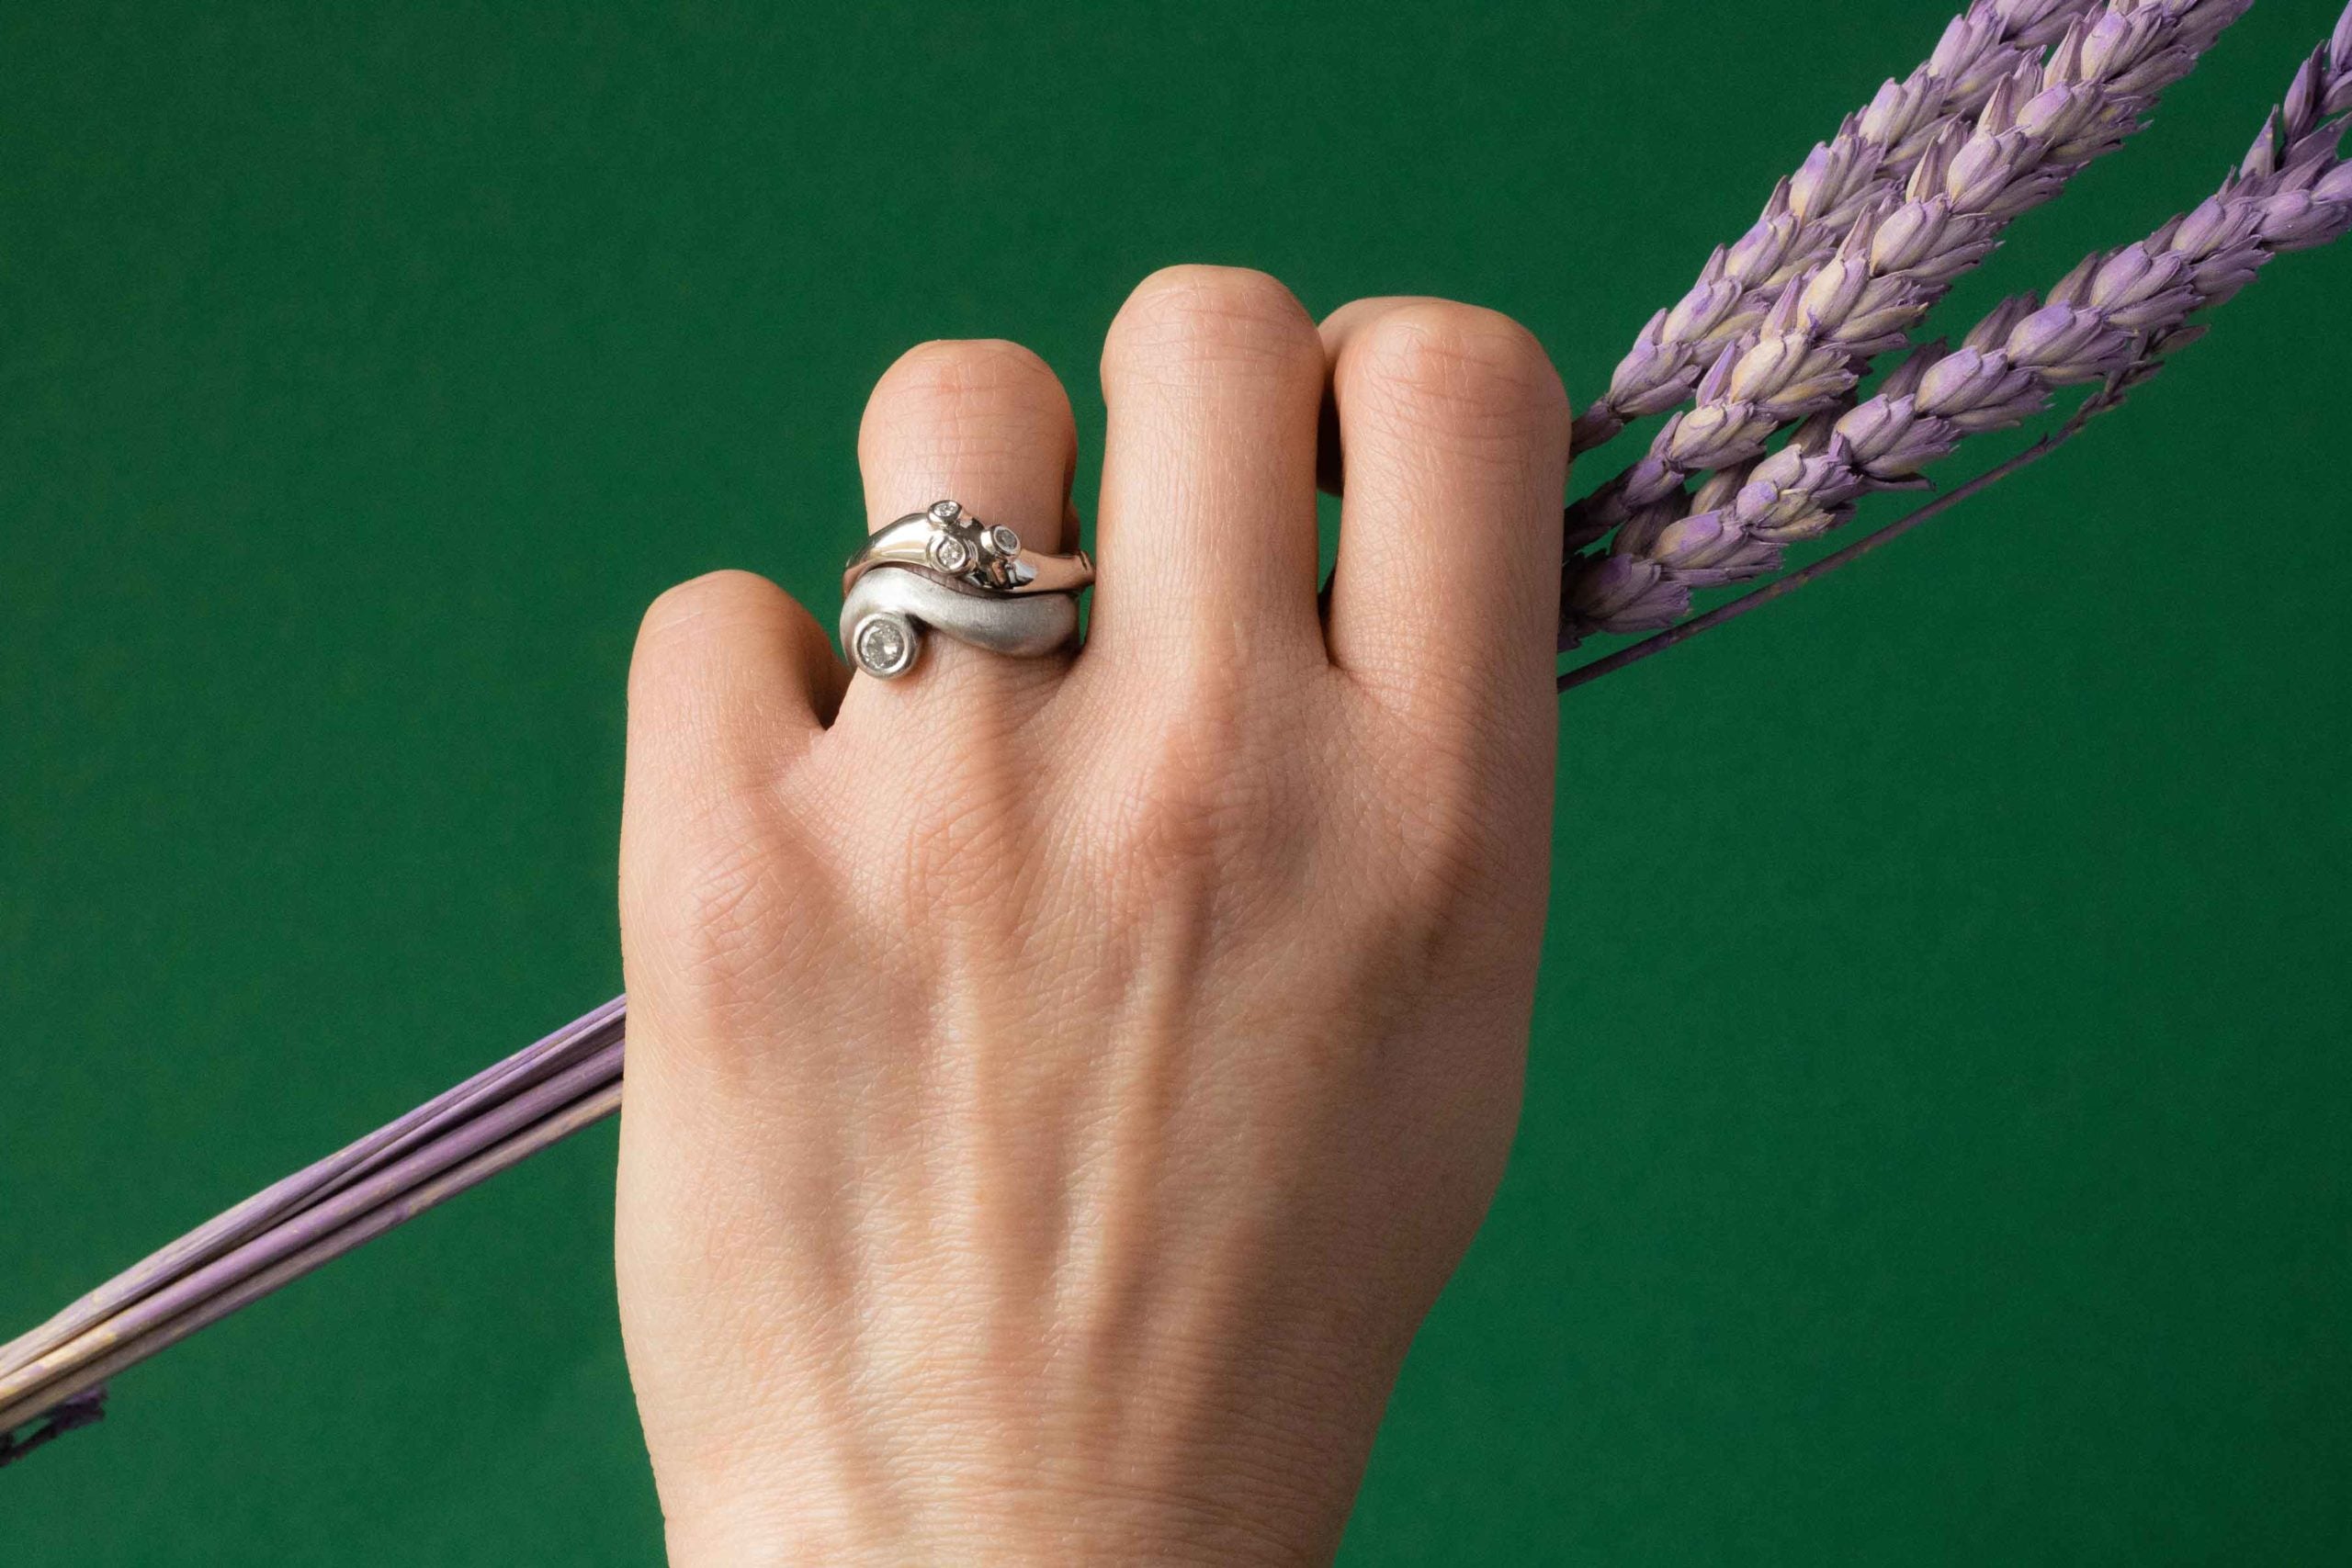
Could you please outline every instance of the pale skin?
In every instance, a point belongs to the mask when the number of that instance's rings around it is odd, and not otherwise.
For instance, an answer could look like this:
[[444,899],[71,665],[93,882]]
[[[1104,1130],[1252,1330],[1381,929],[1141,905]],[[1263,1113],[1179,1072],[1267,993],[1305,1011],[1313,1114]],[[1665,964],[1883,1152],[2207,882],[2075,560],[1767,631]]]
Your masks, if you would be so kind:
[[[633,665],[620,896],[631,1023],[617,1201],[617,1260],[624,1337],[674,1563],[1318,1563],[1331,1559],[1404,1353],[1490,1204],[1517,1118],[1548,878],[1557,706],[1552,687],[1569,410],[1553,367],[1531,334],[1495,312],[1432,299],[1363,299],[1317,324],[1278,282],[1247,270],[1178,266],[1146,278],[1108,329],[1100,370],[1108,413],[1089,638],[1075,653],[1015,660],[933,637],[909,678],[849,677],[823,620],[761,578],[723,572],[672,589],[647,613]],[[1063,386],[1037,357],[1006,342],[931,342],[907,352],[875,387],[858,440],[869,526],[948,496],[1048,550],[1075,546],[1073,423]],[[1317,459],[1344,494],[1336,580],[1317,606]]]

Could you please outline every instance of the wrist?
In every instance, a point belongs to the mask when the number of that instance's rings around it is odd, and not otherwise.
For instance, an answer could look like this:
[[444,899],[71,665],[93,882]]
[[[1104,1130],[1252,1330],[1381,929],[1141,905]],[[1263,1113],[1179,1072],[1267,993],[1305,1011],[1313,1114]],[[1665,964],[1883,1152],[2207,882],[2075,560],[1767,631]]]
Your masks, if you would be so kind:
[[894,1477],[888,1496],[747,1498],[737,1506],[666,1522],[670,1568],[907,1568],[910,1564],[950,1563],[967,1568],[1066,1563],[1144,1568],[1291,1568],[1330,1562],[1346,1513],[1345,1498],[1328,1509],[1238,1489],[1223,1495],[1179,1496],[1092,1485],[1082,1488],[1008,1481],[982,1495],[968,1487],[912,1501],[904,1496],[906,1477]]

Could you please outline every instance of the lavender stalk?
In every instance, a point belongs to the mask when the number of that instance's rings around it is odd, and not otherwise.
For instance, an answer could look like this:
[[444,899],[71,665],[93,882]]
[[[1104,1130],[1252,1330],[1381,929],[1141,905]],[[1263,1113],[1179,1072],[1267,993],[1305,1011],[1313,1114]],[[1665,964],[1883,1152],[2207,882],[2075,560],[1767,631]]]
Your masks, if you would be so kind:
[[[1921,346],[1870,399],[1845,412],[1816,412],[1773,455],[1701,487],[1702,509],[1682,517],[1652,515],[1627,525],[1611,549],[1579,574],[1593,624],[1650,625],[1670,562],[1721,550],[1726,539],[1772,547],[1819,536],[1850,517],[1857,499],[1873,490],[1919,487],[1918,470],[1976,433],[2014,428],[2048,406],[2061,385],[2103,384],[2057,439],[2065,439],[2207,330],[2188,318],[2235,295],[2276,255],[2322,245],[2352,230],[2352,167],[2340,155],[2352,106],[2352,6],[2325,41],[2303,63],[2248,153],[2211,197],[2138,243],[2087,257],[2041,299],[2029,293],[2005,301],[1972,328],[1956,353],[1937,343]],[[1739,612],[1727,605],[1709,624]],[[1561,685],[1582,683],[1576,671]]]
[[1994,85],[1973,125],[1947,121],[1923,153],[1900,194],[1860,211],[1819,269],[1787,280],[1756,325],[1728,344],[1696,385],[1697,403],[1660,430],[1647,455],[1618,479],[1568,510],[1572,542],[1619,533],[1610,552],[1574,558],[1564,581],[1563,648],[1595,631],[1624,632],[1666,626],[1686,615],[1692,589],[1751,579],[1778,568],[1781,543],[1763,534],[1669,528],[1692,514],[1724,521],[1714,492],[1686,499],[1682,487],[1691,475],[1713,468],[1736,486],[1775,433],[1839,406],[1875,355],[1897,345],[1956,278],[1988,254],[2010,220],[2057,193],[2075,172],[2122,142],[2163,88],[2179,78],[2250,0],[2110,0],[2093,17],[2074,17],[2044,62],[2025,62]]
[[16,1461],[67,1429],[96,1418],[105,1379],[618,1108],[626,999],[616,999],[230,1211],[142,1261],[0,1350],[0,1466]]
[[2101,5],[2101,0],[1976,0],[1949,23],[1932,55],[1901,81],[1886,80],[1869,105],[1847,117],[1831,141],[1815,146],[1796,174],[1780,182],[1757,221],[1731,246],[1718,246],[1682,300],[1653,316],[1615,369],[1608,390],[1576,420],[1573,446],[1580,454],[1607,443],[1633,419],[1670,410],[1686,401],[1721,352],[1756,326],[1785,285],[1819,268],[1858,215],[1882,206],[1900,191],[1923,156],[1955,123],[1972,123],[1997,85],[2062,37],[2067,27]]

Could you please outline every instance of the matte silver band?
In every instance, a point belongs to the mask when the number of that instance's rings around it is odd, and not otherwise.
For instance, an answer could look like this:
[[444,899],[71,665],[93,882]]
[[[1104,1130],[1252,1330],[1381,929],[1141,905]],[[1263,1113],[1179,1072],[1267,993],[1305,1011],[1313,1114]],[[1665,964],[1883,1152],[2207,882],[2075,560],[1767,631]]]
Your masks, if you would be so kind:
[[861,671],[886,680],[910,673],[919,658],[924,631],[933,630],[976,647],[1013,656],[1034,656],[1053,652],[1074,638],[1079,622],[1078,604],[1073,593],[997,594],[956,586],[925,569],[883,564],[861,574],[845,597],[838,627],[844,653]]

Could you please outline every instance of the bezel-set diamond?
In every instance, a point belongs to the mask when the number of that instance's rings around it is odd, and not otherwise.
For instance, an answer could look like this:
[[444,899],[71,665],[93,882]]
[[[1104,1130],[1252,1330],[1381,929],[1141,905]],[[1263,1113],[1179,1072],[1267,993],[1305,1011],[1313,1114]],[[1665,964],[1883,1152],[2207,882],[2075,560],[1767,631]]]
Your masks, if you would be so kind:
[[964,538],[956,533],[942,529],[932,539],[929,551],[932,560],[940,570],[952,575],[962,575],[973,566],[973,552]]
[[942,572],[986,589],[1003,590],[1016,587],[1029,580],[1030,569],[1019,561],[1023,547],[1019,534],[1005,525],[988,525],[974,518],[953,500],[942,500],[930,504],[924,514],[933,528],[925,553],[930,564]]
[[918,647],[911,626],[893,615],[870,615],[856,626],[853,639],[853,650],[858,665],[871,674],[887,678],[902,672],[912,664]]

